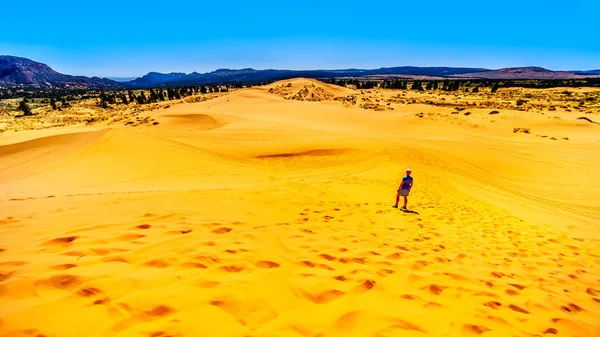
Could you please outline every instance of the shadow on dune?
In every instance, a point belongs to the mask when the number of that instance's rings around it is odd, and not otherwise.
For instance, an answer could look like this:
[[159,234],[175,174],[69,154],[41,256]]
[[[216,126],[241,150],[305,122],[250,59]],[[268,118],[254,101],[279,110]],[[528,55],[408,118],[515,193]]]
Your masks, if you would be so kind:
[[287,158],[309,156],[334,156],[341,155],[352,151],[348,149],[312,149],[314,150],[309,150],[298,152],[267,154],[255,156],[255,158],[261,159],[270,158]]

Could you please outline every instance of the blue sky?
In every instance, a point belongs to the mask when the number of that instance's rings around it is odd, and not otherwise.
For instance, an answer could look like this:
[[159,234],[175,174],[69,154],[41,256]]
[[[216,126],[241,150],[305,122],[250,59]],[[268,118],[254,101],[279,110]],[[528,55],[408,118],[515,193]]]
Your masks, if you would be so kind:
[[374,68],[405,65],[424,66],[458,66],[496,68],[535,65],[555,70],[600,69],[600,27],[597,22],[600,15],[600,0],[545,1],[537,0],[480,0],[346,1],[334,2],[305,0],[205,1],[55,1],[5,1],[2,5],[2,19],[0,23],[0,53],[30,58],[47,64],[59,72],[76,75],[111,77],[136,77],[151,71],[168,72],[206,72],[220,68],[303,69]]

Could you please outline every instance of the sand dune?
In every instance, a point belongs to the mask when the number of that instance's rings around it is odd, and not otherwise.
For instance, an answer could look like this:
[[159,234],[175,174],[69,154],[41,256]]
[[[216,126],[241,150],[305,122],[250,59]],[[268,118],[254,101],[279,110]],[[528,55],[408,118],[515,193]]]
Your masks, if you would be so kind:
[[[472,108],[468,116],[452,108],[390,102],[398,91],[361,92],[301,79],[236,91],[205,102],[182,104],[143,113],[159,122],[158,126],[54,129],[16,134],[4,133],[0,138],[0,336],[425,336],[600,336],[600,126],[560,111],[550,115],[504,109],[490,116],[488,108]],[[415,182],[407,213],[391,208],[404,168],[412,167]],[[379,111],[334,99],[355,95],[386,107]],[[529,128],[530,133],[514,133],[513,128]],[[309,95],[292,98],[306,87]]]

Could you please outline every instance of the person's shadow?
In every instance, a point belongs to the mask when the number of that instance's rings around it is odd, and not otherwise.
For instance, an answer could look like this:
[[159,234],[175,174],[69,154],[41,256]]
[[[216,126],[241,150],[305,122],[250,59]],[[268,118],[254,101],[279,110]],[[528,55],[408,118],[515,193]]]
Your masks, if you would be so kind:
[[406,213],[416,214],[419,215],[419,213],[413,210],[403,209],[399,209],[402,211]]

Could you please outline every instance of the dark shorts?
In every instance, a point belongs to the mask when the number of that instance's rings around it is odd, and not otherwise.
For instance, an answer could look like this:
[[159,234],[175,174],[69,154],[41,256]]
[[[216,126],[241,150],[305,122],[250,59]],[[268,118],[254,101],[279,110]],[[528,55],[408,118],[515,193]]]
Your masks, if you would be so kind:
[[398,190],[398,195],[403,196],[405,197],[409,195],[410,190],[406,189],[402,189]]

